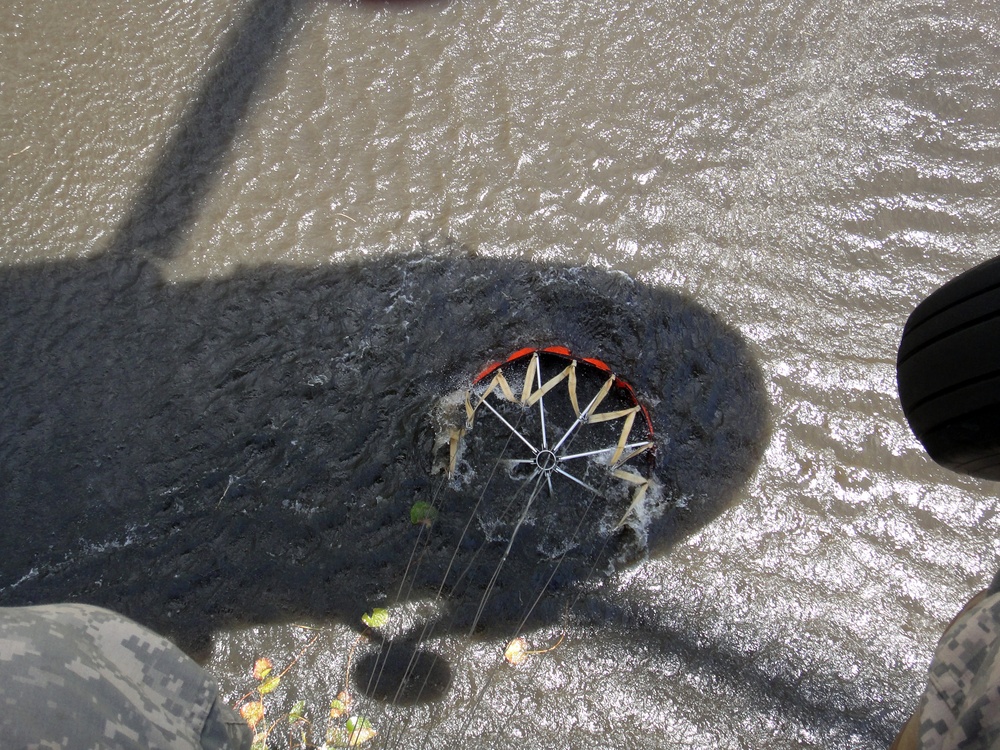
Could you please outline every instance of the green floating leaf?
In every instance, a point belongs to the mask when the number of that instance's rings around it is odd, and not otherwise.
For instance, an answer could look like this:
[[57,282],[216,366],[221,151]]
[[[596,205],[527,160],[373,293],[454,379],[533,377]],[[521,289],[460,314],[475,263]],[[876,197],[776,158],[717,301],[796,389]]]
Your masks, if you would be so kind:
[[377,629],[385,626],[388,622],[389,617],[387,609],[381,608],[374,608],[372,612],[362,616],[362,622],[367,626],[373,629]]
[[429,527],[438,517],[438,510],[430,504],[424,501],[417,501],[411,508],[410,516],[412,524],[417,525],[423,524]]
[[351,717],[347,720],[346,725],[347,731],[353,734],[361,729],[371,729],[372,726],[369,720],[365,717],[356,715]]
[[349,734],[349,746],[353,747],[364,743],[376,736],[376,732],[367,718],[360,716],[351,716],[346,723],[346,727]]
[[306,705],[304,700],[300,700],[294,704],[288,715],[288,719],[289,723],[295,723],[304,720],[305,710]]
[[280,676],[274,676],[267,679],[259,685],[258,690],[259,694],[263,696],[274,691],[279,685],[281,680]]

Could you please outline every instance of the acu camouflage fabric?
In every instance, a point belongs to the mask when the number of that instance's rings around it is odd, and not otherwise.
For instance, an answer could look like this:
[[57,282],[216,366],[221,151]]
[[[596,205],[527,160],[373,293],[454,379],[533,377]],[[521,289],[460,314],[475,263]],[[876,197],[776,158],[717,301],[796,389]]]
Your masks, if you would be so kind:
[[966,612],[941,638],[929,671],[928,684],[921,703],[919,733],[921,750],[949,750],[953,748],[972,750],[1000,749],[1000,593],[994,593]]
[[85,605],[63,604],[17,608],[0,608],[0,745],[4,748],[129,750],[250,748],[251,738],[248,726],[219,699],[217,684],[196,663],[165,639],[108,610]]

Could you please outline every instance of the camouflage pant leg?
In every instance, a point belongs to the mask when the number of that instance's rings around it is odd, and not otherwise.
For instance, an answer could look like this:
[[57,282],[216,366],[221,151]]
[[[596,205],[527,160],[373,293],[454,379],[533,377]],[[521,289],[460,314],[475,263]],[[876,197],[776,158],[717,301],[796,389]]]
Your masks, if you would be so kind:
[[0,734],[7,748],[105,748],[109,750],[190,750],[194,748],[250,748],[251,733],[218,698],[218,688],[213,679],[169,641],[108,610],[84,605],[63,604],[18,608],[0,608]]
[[928,684],[920,706],[920,750],[949,750],[953,748],[980,750],[1000,748],[1000,594],[992,594],[976,605],[958,619],[940,640],[928,674]]
[[200,747],[204,750],[224,750],[228,748],[249,748],[251,744],[251,735],[248,725],[239,715],[219,698],[216,698],[211,709],[202,734]]

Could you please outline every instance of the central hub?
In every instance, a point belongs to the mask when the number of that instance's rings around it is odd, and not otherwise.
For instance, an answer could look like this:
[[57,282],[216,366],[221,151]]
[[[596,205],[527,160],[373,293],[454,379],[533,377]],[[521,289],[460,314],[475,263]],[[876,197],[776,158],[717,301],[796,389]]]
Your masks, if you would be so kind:
[[542,450],[536,455],[535,462],[537,467],[544,472],[550,472],[554,470],[558,462],[556,455],[550,450]]

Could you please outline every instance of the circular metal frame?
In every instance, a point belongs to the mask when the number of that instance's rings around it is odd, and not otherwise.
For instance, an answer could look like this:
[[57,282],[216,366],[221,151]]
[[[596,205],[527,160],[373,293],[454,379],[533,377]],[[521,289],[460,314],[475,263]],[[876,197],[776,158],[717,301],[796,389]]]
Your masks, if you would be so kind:
[[579,357],[564,347],[518,349],[502,362],[494,363],[479,373],[465,396],[465,423],[450,430],[449,476],[454,476],[466,442],[483,421],[489,421],[496,461],[504,464],[512,477],[547,488],[550,497],[561,497],[557,484],[565,484],[603,498],[621,496],[624,488],[629,500],[615,528],[621,527],[647,494],[652,480],[655,447],[652,420],[631,386],[600,359]]

